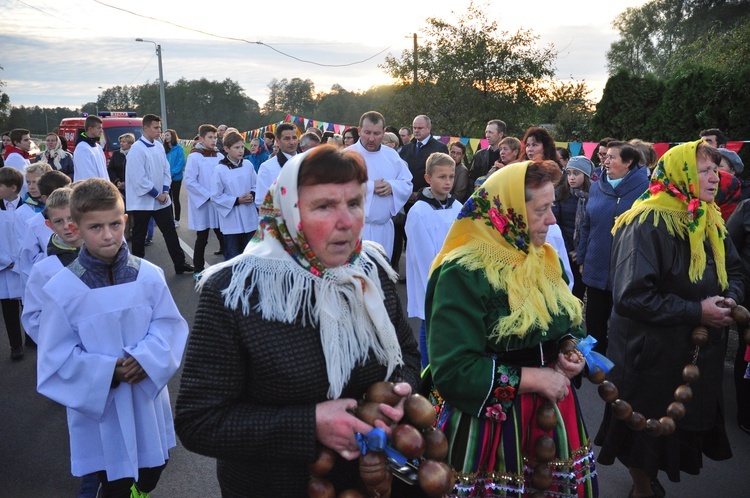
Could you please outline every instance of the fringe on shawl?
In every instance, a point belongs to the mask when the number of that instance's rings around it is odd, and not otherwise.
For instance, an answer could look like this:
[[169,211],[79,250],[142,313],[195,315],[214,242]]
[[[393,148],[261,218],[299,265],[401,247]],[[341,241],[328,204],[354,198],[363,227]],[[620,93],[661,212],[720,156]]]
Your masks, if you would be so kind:
[[[630,224],[637,219],[639,223],[643,223],[648,217],[653,212],[653,225],[658,227],[661,222],[670,236],[690,241],[690,234],[689,225],[691,221],[691,217],[686,211],[665,209],[658,209],[642,204],[637,204],[617,218],[612,230],[613,236],[619,228]],[[726,268],[724,251],[719,249],[717,245],[726,237],[726,230],[718,209],[709,209],[707,211],[707,236],[710,226],[717,226],[718,237],[708,237],[716,266],[719,283],[722,290],[726,290],[728,286],[728,279]],[[707,262],[706,250],[697,250],[691,245],[691,256],[689,268],[689,279],[694,283],[699,281],[703,276]]]
[[[330,385],[328,395],[331,400],[337,398],[348,381],[352,368],[366,360],[371,349],[380,364],[387,367],[386,379],[390,377],[397,366],[403,365],[400,346],[392,323],[382,303],[385,298],[381,285],[376,264],[383,268],[393,282],[398,277],[377,245],[363,242],[362,251],[352,267],[331,268],[318,278],[301,267],[290,258],[276,259],[257,256],[249,251],[234,259],[211,267],[205,272],[198,285],[199,289],[211,275],[228,266],[233,267],[230,284],[222,292],[227,308],[240,309],[247,316],[251,311],[250,298],[257,289],[258,303],[254,308],[265,320],[292,323],[299,317],[304,327],[308,325],[319,328]],[[367,310],[363,281],[357,274],[361,274],[376,291],[382,310]]]
[[[527,255],[509,251],[502,251],[497,247],[491,247],[479,241],[471,240],[447,254],[444,261],[457,260],[460,265],[471,271],[480,270],[484,272],[492,288],[508,295],[510,310],[510,315],[500,318],[494,327],[490,337],[497,340],[514,335],[522,338],[531,328],[546,329],[552,321],[554,315],[565,315],[570,316],[574,325],[580,324],[582,320],[582,302],[573,295],[561,277],[562,269],[558,259],[556,265],[544,264],[544,249],[532,247]],[[541,264],[534,264],[532,258],[540,258]]]

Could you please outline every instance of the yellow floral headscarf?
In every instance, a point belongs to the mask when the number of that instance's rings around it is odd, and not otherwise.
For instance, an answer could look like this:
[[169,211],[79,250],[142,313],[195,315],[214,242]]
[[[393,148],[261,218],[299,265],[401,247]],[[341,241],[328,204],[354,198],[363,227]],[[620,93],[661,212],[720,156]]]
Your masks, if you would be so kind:
[[697,141],[679,145],[667,151],[657,165],[652,175],[649,189],[624,213],[616,220],[612,233],[637,219],[642,222],[652,213],[655,227],[663,222],[670,235],[689,240],[691,255],[689,270],[689,277],[692,282],[698,282],[703,276],[707,262],[704,241],[708,238],[716,265],[720,286],[723,290],[728,288],[728,283],[725,262],[724,240],[727,234],[720,210],[715,202],[704,202],[699,199],[699,181],[697,167],[697,148],[701,141]]
[[433,262],[431,272],[444,262],[454,260],[469,270],[483,270],[492,288],[508,295],[510,314],[501,318],[495,326],[491,337],[498,339],[514,335],[523,337],[531,328],[547,329],[554,315],[566,314],[578,325],[581,321],[581,303],[571,293],[562,276],[562,268],[557,251],[547,243],[538,248],[531,243],[526,223],[525,176],[529,161],[506,166],[495,173],[467,200],[447,236],[442,249]]

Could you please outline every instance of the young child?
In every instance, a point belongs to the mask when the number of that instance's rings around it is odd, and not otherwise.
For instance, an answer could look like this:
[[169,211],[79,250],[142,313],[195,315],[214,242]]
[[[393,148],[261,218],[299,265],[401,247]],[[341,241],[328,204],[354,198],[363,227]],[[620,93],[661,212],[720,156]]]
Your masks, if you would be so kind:
[[15,212],[21,204],[19,194],[23,185],[23,174],[13,167],[2,167],[0,171],[0,304],[11,349],[11,359],[16,360],[23,358],[23,339],[20,322],[20,300],[22,293],[21,281],[18,266],[18,256],[20,249],[20,235],[17,230],[16,216]]
[[169,449],[176,445],[167,384],[180,365],[189,328],[172,299],[161,269],[146,261],[131,255],[122,239],[126,219],[122,197],[115,186],[106,179],[92,178],[77,184],[70,195],[71,229],[83,242],[78,258],[54,276],[42,289],[43,303],[38,334],[37,388],[40,393],[67,407],[71,449],[72,473],[78,477],[98,471],[104,498],[114,496],[142,497],[154,489],[169,458]]
[[405,230],[409,242],[406,247],[407,306],[408,316],[421,318],[422,322],[420,333],[420,348],[423,369],[429,363],[426,343],[424,303],[430,268],[433,260],[440,250],[451,226],[461,209],[461,203],[452,197],[451,192],[455,178],[455,162],[449,155],[442,153],[433,153],[427,158],[424,178],[429,186],[420,191],[417,200],[407,215]]
[[225,157],[219,161],[219,165],[214,169],[212,181],[211,199],[219,215],[219,226],[224,237],[225,251],[225,261],[241,253],[254,234],[258,226],[258,213],[254,203],[257,176],[251,163],[243,159],[244,149],[244,141],[241,135],[235,132],[227,132],[224,137],[224,145]]
[[217,129],[213,125],[205,124],[199,127],[197,139],[198,143],[191,150],[188,157],[184,175],[184,181],[188,194],[188,228],[197,232],[193,258],[195,270],[194,276],[196,279],[205,268],[205,250],[208,240],[209,232],[212,228],[220,242],[220,250],[219,254],[223,254],[223,240],[219,227],[218,214],[211,200],[211,183],[214,171],[220,159],[216,148],[217,136]]
[[49,164],[40,162],[32,164],[26,167],[26,179],[27,193],[23,198],[22,202],[36,213],[41,213],[44,209],[45,204],[41,197],[38,186],[38,182],[43,174],[53,170]]
[[24,292],[24,305],[21,319],[25,331],[34,341],[38,340],[39,317],[42,307],[42,288],[54,275],[76,259],[82,242],[69,227],[71,221],[69,203],[70,193],[73,191],[69,188],[58,188],[47,199],[45,224],[53,233],[48,243],[45,253],[46,257],[42,259],[32,267]]
[[[25,204],[17,211],[17,229],[21,234],[21,246],[19,258],[19,266],[22,288],[25,290],[33,265],[47,256],[46,252],[50,238],[53,232],[47,224],[44,211],[35,214],[29,205]],[[60,171],[50,170],[41,175],[34,185],[28,182],[29,175],[27,173],[27,183],[31,192],[32,188],[38,192],[37,197],[41,205],[45,205],[48,196],[56,189],[69,185],[71,182],[69,177]]]

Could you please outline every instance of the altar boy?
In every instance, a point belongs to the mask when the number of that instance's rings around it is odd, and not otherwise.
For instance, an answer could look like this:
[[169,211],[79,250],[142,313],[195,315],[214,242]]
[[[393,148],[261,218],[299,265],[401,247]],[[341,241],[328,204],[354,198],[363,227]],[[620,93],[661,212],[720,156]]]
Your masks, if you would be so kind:
[[131,255],[122,239],[126,220],[122,198],[116,187],[106,179],[91,178],[76,185],[70,197],[71,229],[83,242],[78,258],[54,276],[43,288],[44,297],[38,338],[37,387],[40,393],[66,406],[70,436],[72,473],[78,477],[97,471],[102,484],[102,496],[141,496],[154,490],[169,457],[169,450],[176,445],[167,384],[179,367],[189,331],[171,296],[161,269],[146,261]]

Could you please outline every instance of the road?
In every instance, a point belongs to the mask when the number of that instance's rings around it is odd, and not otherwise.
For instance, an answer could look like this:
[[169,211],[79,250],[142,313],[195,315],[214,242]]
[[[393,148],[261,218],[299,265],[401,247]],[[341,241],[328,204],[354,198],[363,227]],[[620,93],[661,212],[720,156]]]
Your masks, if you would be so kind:
[[[36,392],[36,351],[28,348],[23,361],[11,362],[3,324],[0,322],[0,371],[0,494],[0,498],[52,498],[75,497],[79,480],[70,475],[68,436],[64,409]],[[727,365],[724,382],[728,431],[734,456],[731,460],[717,463],[704,458],[704,469],[700,476],[683,475],[681,483],[671,483],[663,476],[661,481],[670,497],[747,497],[746,462],[750,461],[750,437],[739,430],[735,421],[735,406],[731,367]],[[171,453],[171,460],[156,490],[150,495],[154,498],[220,497],[213,460],[187,451],[179,444]],[[168,283],[178,307],[188,323],[192,324],[197,299],[191,275],[174,275],[161,234],[157,230],[153,246],[148,247],[146,258],[164,269]],[[619,464],[607,467],[598,465],[600,492],[602,498],[627,496],[631,483],[625,468]],[[595,386],[585,380],[578,394],[590,433],[596,433],[604,404],[598,397]],[[184,219],[178,233],[189,249],[194,244],[194,234],[186,228],[187,223]],[[211,253],[219,247],[211,234],[206,259],[212,265],[222,260]],[[169,384],[173,404],[177,395],[180,376],[179,372]],[[405,285],[399,285],[399,291],[405,304]],[[411,323],[416,337],[419,329],[418,320]]]

